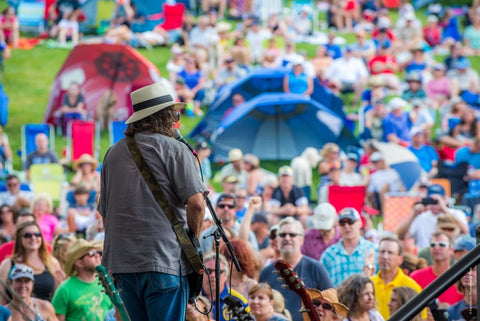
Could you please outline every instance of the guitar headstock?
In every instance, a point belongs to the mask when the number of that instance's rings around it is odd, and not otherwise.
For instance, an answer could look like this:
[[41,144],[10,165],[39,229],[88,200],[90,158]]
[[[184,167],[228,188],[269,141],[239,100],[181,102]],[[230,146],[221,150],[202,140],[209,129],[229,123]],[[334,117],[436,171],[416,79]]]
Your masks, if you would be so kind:
[[303,282],[294,271],[290,264],[282,259],[278,259],[274,264],[274,266],[280,275],[283,281],[289,289],[300,295],[304,293],[305,289],[305,285]]
[[117,290],[114,285],[112,280],[109,275],[107,270],[106,269],[103,265],[98,265],[97,267],[96,265],[97,276],[99,280],[99,282],[102,286],[104,290],[105,293],[109,296],[111,300],[114,305],[121,304],[122,304],[122,302],[120,298]]
[[305,307],[304,309],[301,309],[301,312],[306,312],[309,316],[311,321],[320,321],[318,316],[313,305],[309,296],[307,293],[305,284],[295,272],[288,262],[279,258],[274,264],[274,266],[277,271],[277,273],[281,275],[281,279],[291,291],[295,292],[301,299]]

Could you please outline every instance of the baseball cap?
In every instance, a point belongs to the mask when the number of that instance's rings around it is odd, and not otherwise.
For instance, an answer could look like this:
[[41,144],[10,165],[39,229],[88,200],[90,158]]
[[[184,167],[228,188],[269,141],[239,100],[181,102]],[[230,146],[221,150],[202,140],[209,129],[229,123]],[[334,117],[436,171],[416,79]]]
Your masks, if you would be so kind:
[[222,182],[227,183],[238,183],[239,181],[237,177],[233,175],[228,175],[223,178]]
[[404,15],[405,20],[413,20],[415,19],[415,15],[414,12],[410,11],[408,11],[407,13],[406,11],[405,17]]
[[293,169],[289,166],[283,166],[281,167],[280,167],[278,172],[278,176],[285,176],[283,175],[293,176]]
[[343,219],[351,219],[349,220],[355,221],[360,220],[360,216],[357,210],[351,207],[346,207],[339,212],[339,215],[338,220],[340,221]]
[[455,64],[455,68],[460,69],[466,69],[470,67],[471,65],[469,59],[465,58],[460,58],[462,59],[458,59]]
[[373,162],[379,161],[384,159],[383,155],[381,153],[377,151],[377,152],[372,153],[369,159],[372,163]]
[[353,160],[357,162],[358,162],[358,156],[356,154],[352,153],[349,153],[346,156],[348,161],[349,160]]
[[9,278],[12,280],[16,280],[20,278],[25,278],[29,279],[33,281],[34,279],[34,274],[33,270],[30,266],[23,264],[15,264],[12,269],[10,273]]
[[221,203],[227,203],[235,206],[236,205],[235,196],[231,194],[223,193],[218,197],[216,205],[217,206]]
[[446,68],[444,64],[440,63],[436,63],[433,67],[434,70],[445,70]]
[[413,81],[420,82],[422,81],[421,76],[418,72],[410,72],[405,76],[405,80],[408,82]]
[[208,149],[209,148],[208,143],[204,142],[202,142],[198,143],[195,147],[196,152],[197,151],[205,149]]
[[443,196],[441,197],[445,196],[445,190],[441,185],[437,184],[433,184],[433,185],[428,186],[428,193],[427,191],[428,198],[429,196],[437,194]]
[[388,107],[392,109],[392,110],[394,109],[403,108],[407,106],[408,104],[406,101],[399,97],[393,97],[388,103]]
[[255,214],[252,218],[251,224],[252,223],[263,223],[267,225],[268,225],[268,221],[264,214]]
[[476,247],[476,242],[475,238],[468,236],[466,236],[456,241],[456,242],[454,246],[454,251],[469,251]]
[[415,126],[410,130],[410,133],[411,137],[412,137],[418,134],[423,134],[424,132],[424,131],[421,127]]
[[311,221],[313,228],[320,230],[330,230],[334,225],[337,218],[337,213],[334,207],[329,203],[326,202],[318,204],[313,211],[313,215]]
[[242,160],[243,158],[243,154],[241,150],[237,148],[233,148],[235,149],[231,149],[228,154],[228,159],[230,162]]

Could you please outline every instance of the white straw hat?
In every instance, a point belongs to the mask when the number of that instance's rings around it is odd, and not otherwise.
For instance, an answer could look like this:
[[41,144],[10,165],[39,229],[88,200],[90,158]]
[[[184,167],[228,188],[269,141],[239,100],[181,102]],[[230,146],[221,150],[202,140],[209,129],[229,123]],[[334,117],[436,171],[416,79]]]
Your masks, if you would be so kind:
[[173,97],[174,96],[163,83],[158,82],[133,91],[130,95],[134,112],[131,116],[125,123],[127,124],[132,123],[147,117],[161,110],[173,105],[177,109],[181,109],[185,107],[185,103],[175,102]]

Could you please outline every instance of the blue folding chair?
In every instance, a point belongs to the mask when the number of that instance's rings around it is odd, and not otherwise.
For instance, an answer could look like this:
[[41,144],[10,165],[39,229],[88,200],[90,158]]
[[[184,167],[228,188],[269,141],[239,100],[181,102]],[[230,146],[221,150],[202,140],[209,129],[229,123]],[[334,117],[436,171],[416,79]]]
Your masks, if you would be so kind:
[[45,5],[45,1],[29,0],[21,0],[18,9],[18,16],[20,31],[26,32],[30,32],[34,31],[39,35],[44,32],[44,19]]
[[124,134],[125,129],[127,128],[127,124],[123,121],[111,121],[108,127],[109,129],[110,145],[112,145],[119,141],[121,139],[125,137]]
[[54,129],[53,125],[49,124],[26,124],[21,127],[21,153],[22,167],[25,163],[28,154],[36,149],[35,140],[36,135],[40,133],[46,134],[49,139],[49,145],[50,149],[54,150],[55,146],[55,140]]

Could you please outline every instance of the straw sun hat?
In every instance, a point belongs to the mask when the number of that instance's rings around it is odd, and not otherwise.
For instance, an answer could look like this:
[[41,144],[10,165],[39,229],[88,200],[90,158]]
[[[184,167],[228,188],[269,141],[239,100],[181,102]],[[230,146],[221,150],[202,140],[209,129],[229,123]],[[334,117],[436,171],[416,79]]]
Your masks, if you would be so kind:
[[89,250],[94,249],[101,250],[101,244],[87,241],[84,239],[79,239],[67,250],[66,257],[66,262],[64,267],[64,271],[67,276],[71,276],[75,275],[74,266],[76,261],[80,258]]
[[[330,288],[323,291],[317,289],[309,288],[306,289],[307,293],[312,301],[318,298],[320,298],[326,301],[331,304],[334,308],[336,313],[342,321],[347,315],[349,310],[346,306],[339,302],[336,289]],[[310,320],[308,316],[305,313],[304,318],[305,321]]]
[[130,94],[134,113],[127,119],[126,124],[135,122],[145,118],[157,112],[170,106],[175,106],[176,109],[181,109],[185,107],[185,103],[175,102],[172,94],[168,88],[161,82],[157,82],[134,91]]
[[98,164],[97,160],[90,155],[88,154],[82,154],[73,164],[73,168],[75,171],[79,168],[81,164],[88,163],[92,165],[93,170],[96,170],[98,166]]

